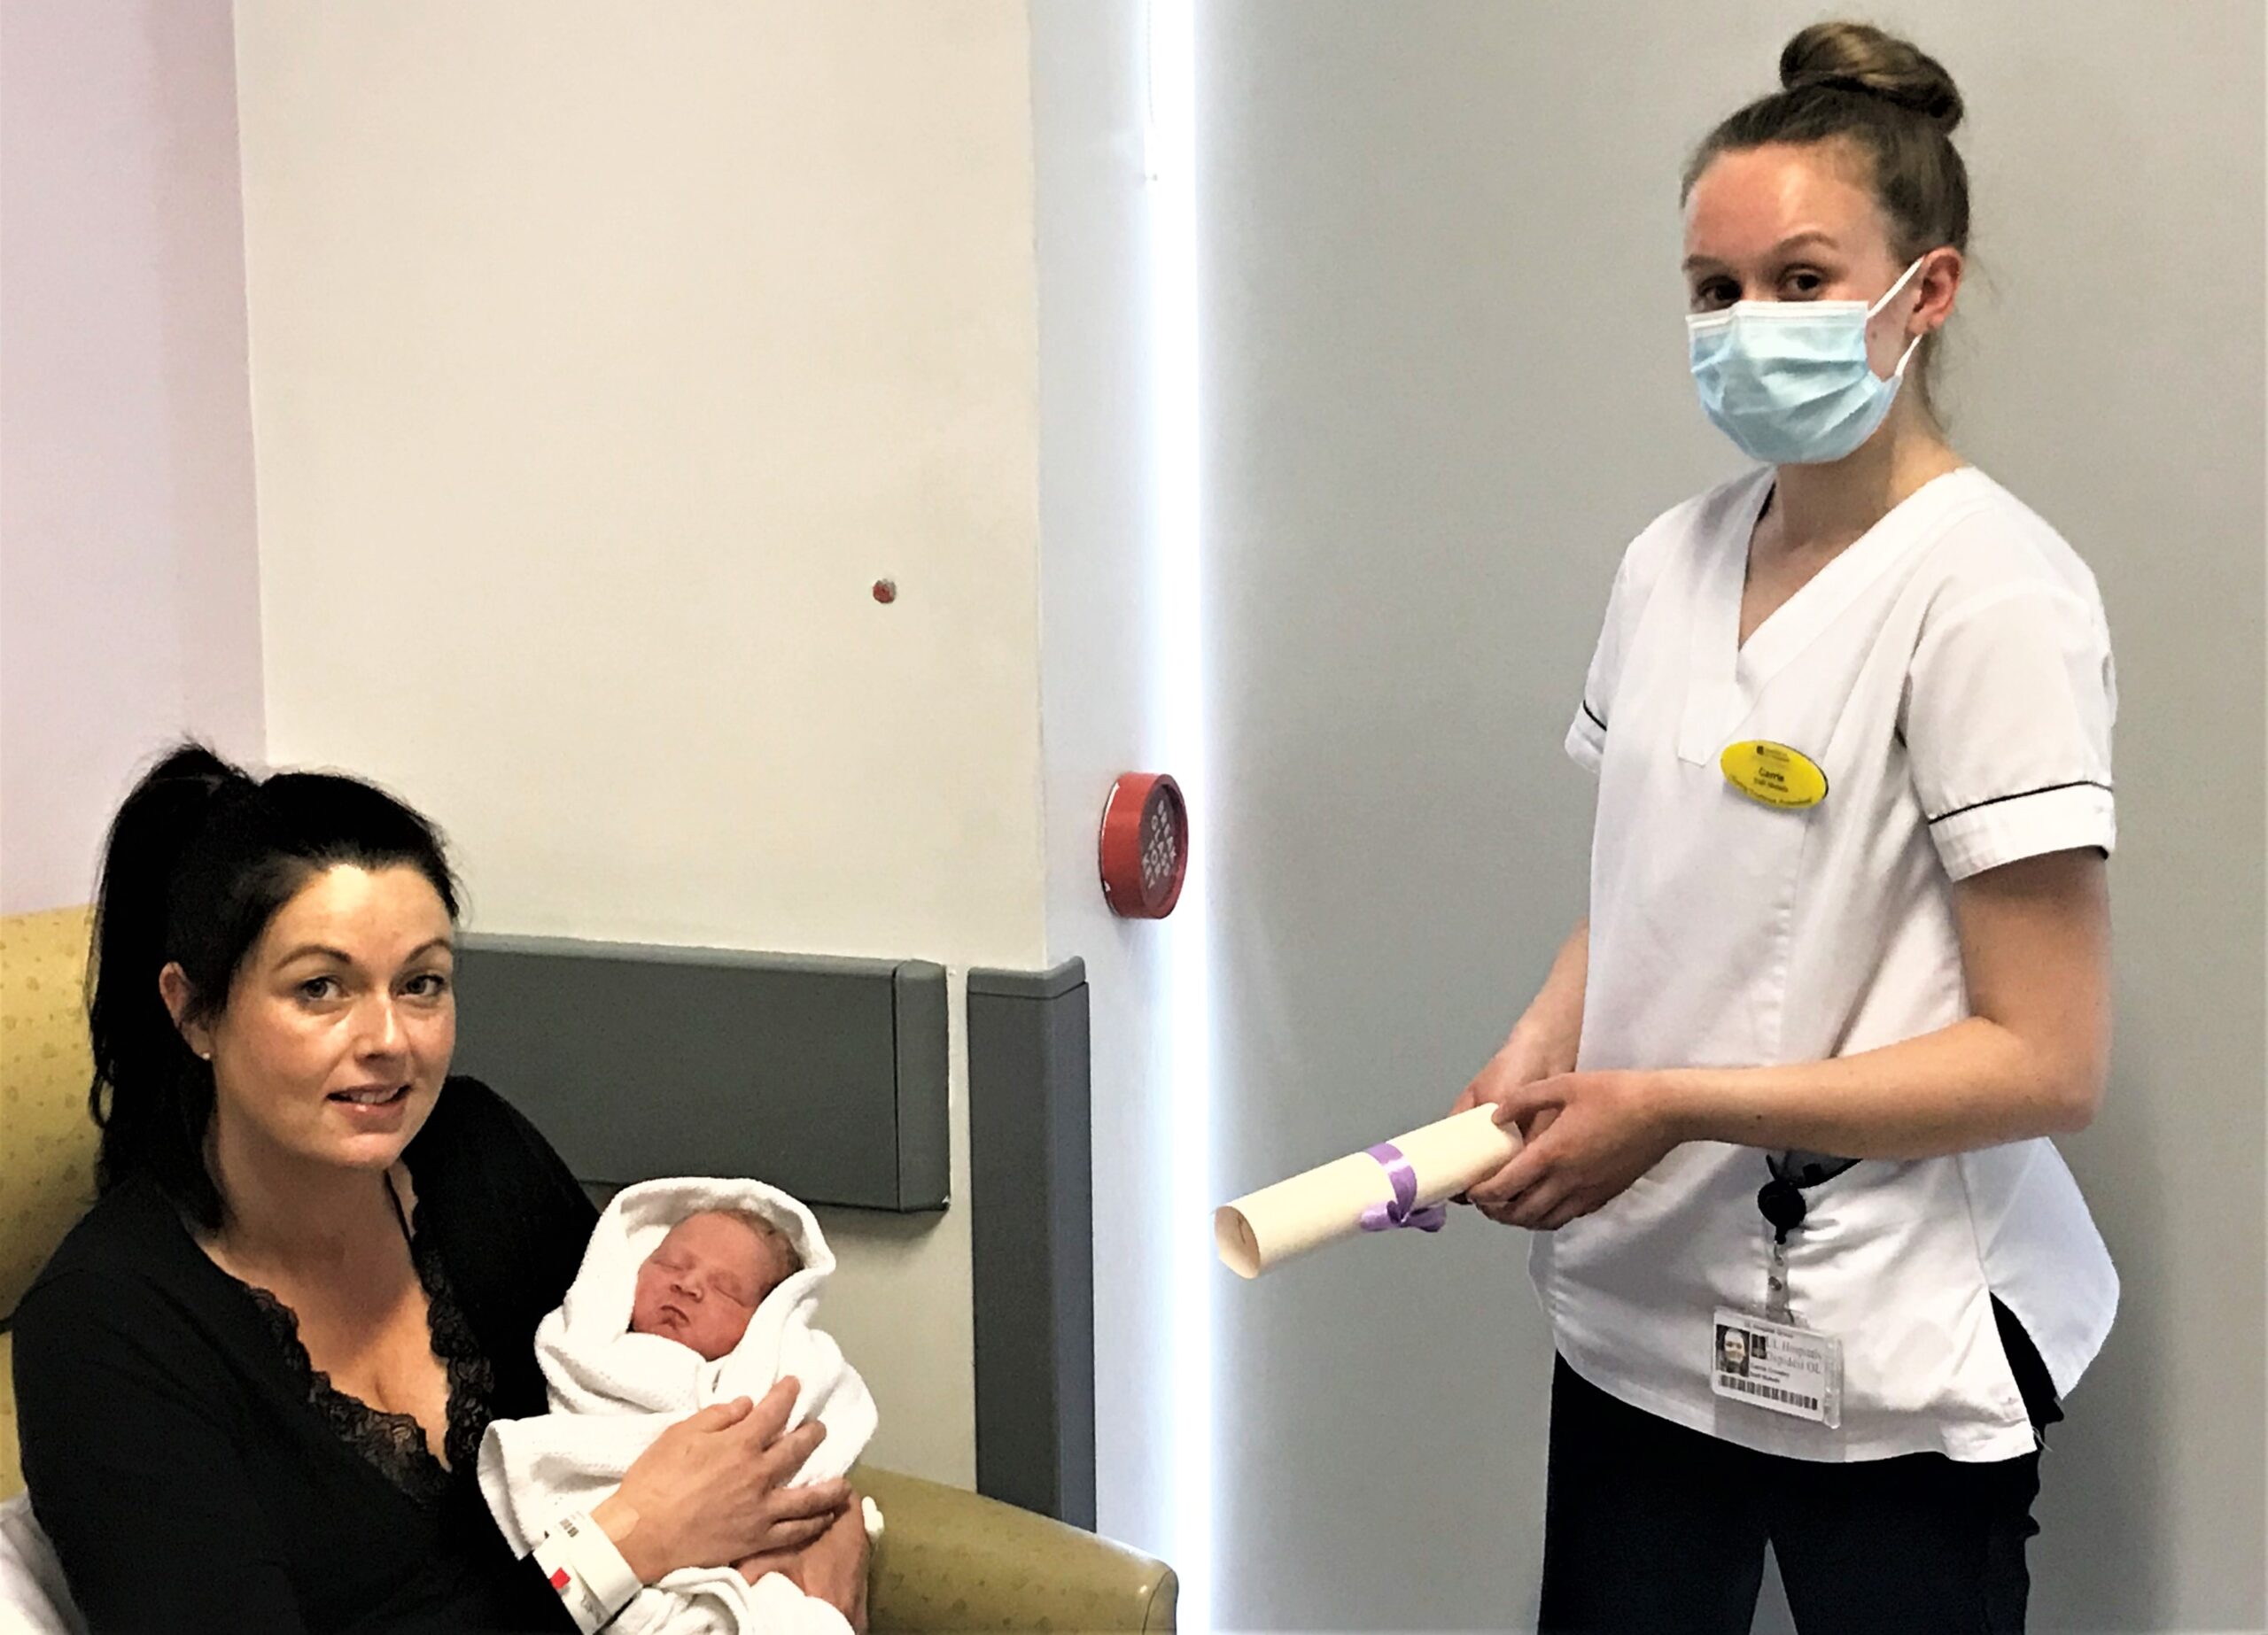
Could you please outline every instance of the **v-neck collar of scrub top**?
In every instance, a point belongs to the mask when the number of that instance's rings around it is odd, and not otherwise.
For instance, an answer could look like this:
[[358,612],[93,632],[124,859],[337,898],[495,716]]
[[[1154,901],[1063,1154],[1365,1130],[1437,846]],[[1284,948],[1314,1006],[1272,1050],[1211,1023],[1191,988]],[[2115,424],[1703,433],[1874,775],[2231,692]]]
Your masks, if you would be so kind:
[[1767,466],[1756,473],[1752,491],[1732,508],[1733,526],[1696,570],[1695,611],[1689,628],[1687,698],[1677,741],[1679,758],[1694,765],[1713,765],[1774,678],[1810,645],[1872,585],[1916,546],[1938,537],[1932,523],[1983,477],[1975,467],[1964,465],[1931,479],[1902,500],[1825,565],[1765,619],[1744,644],[1739,641],[1739,622],[1753,531],[1776,484],[1776,470]]

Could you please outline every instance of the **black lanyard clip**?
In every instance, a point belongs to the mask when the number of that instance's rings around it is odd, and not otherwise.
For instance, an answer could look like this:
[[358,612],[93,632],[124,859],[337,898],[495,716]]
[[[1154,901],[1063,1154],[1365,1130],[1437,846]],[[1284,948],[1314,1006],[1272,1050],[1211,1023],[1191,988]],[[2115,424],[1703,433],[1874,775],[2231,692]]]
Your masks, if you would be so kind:
[[1808,1211],[1803,1191],[1838,1176],[1854,1166],[1860,1160],[1822,1154],[1793,1151],[1766,1155],[1771,1178],[1757,1195],[1757,1205],[1765,1220],[1775,1228],[1775,1242],[1784,1244],[1790,1234],[1801,1225]]

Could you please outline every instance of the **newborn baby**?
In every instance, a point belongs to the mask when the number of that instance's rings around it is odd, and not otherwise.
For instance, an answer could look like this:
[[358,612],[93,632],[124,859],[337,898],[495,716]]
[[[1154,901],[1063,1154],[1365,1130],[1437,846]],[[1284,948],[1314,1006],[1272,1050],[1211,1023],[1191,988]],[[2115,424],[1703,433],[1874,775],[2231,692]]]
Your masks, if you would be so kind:
[[[612,1492],[631,1463],[668,1427],[711,1404],[763,1395],[789,1375],[801,1388],[788,1426],[819,1418],[828,1435],[791,1481],[801,1484],[844,1476],[876,1427],[874,1401],[833,1339],[813,1323],[819,1292],[835,1262],[810,1210],[786,1194],[752,1181],[686,1179],[648,1182],[622,1190],[602,1213],[564,1302],[539,1324],[535,1343],[551,1412],[490,1425],[478,1461],[481,1489],[508,1542],[524,1556],[563,1518],[589,1509]],[[848,1631],[843,1617],[775,1569],[751,1585],[730,1565],[675,1571],[638,1595],[609,1630],[614,1635],[786,1635],[786,1631]],[[879,1534],[880,1515],[868,1500],[864,1510],[869,1536]]]
[[760,1303],[804,1263],[784,1233],[753,1210],[734,1208],[701,1211],[674,1225],[638,1269],[629,1327],[633,1332],[667,1338],[689,1347],[706,1361],[718,1361],[739,1345]]

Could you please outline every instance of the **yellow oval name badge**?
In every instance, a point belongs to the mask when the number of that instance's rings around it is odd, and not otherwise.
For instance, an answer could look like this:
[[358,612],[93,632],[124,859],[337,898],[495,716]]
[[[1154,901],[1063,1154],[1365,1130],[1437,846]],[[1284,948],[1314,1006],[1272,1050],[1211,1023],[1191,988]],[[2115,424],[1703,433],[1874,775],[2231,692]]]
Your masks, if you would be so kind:
[[1783,809],[1800,809],[1817,805],[1827,794],[1829,787],[1825,772],[1806,756],[1787,746],[1767,740],[1749,740],[1732,744],[1722,752],[1720,763],[1725,779],[1736,788],[1763,804]]

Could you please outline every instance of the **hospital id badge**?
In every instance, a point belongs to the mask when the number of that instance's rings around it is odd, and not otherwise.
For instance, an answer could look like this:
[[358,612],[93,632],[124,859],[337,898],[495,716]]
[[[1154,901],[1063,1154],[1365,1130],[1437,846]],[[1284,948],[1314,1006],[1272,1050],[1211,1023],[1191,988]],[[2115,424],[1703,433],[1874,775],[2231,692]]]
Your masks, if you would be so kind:
[[1836,1429],[1841,1422],[1842,1356],[1839,1341],[1808,1329],[1747,1313],[1720,1308],[1714,1314],[1709,1366],[1713,1395]]

